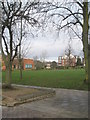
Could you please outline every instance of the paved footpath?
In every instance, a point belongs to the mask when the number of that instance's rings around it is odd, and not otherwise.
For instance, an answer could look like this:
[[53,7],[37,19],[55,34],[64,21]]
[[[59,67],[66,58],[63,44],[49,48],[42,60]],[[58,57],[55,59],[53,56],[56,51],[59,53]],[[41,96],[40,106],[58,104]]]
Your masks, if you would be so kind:
[[86,91],[71,90],[63,89],[55,89],[57,94],[52,97],[37,101],[32,102],[30,103],[26,103],[18,106],[12,107],[3,107],[2,112],[3,119],[4,118],[88,118],[88,92]]

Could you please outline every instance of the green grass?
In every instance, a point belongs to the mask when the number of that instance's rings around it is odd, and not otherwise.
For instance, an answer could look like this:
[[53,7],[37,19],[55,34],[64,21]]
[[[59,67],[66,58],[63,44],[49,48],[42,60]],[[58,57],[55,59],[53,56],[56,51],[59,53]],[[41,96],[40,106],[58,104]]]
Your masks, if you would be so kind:
[[[82,69],[78,69],[74,70],[74,69],[72,70],[40,70],[34,71],[36,70],[30,71],[23,71],[23,78],[21,81],[20,78],[19,71],[13,71],[12,76],[12,83],[17,84],[29,85],[34,86],[38,86],[58,88],[64,88],[73,89],[84,90],[88,90],[88,85],[84,84],[84,82],[83,82],[85,78],[85,71]],[[5,77],[5,72],[3,72],[2,77],[4,83]]]

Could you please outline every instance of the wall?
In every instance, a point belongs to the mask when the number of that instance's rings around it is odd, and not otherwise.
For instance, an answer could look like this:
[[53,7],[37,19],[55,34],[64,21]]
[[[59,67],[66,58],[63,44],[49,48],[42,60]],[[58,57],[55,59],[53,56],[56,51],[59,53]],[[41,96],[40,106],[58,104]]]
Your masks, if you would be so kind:
[[24,70],[29,69],[31,68],[27,68],[29,67],[26,68],[26,64],[27,65],[32,65],[32,68],[31,69],[35,69],[34,68],[34,63],[33,59],[23,59],[23,68]]
[[[34,69],[34,63],[33,59],[23,59],[22,63],[22,67],[24,70],[29,69]],[[19,63],[17,59],[16,58],[13,62],[12,69],[15,70],[13,69],[19,69]],[[2,61],[2,70],[6,70],[5,63],[4,65],[4,61]],[[28,68],[24,67],[27,65],[32,65],[32,68]],[[14,67],[15,65],[15,68]]]

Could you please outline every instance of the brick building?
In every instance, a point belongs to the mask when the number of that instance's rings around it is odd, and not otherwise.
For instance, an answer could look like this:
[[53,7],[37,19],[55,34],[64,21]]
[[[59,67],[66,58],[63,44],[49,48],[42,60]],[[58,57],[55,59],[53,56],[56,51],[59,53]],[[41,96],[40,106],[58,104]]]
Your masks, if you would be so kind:
[[76,62],[77,62],[76,56],[70,55],[70,58],[66,55],[62,56],[59,56],[58,59],[58,66],[76,66]]
[[[27,70],[34,69],[34,60],[32,59],[22,59],[22,68],[23,70]],[[12,66],[12,69],[15,70],[15,69],[18,70],[19,68],[19,63],[18,59],[14,59]],[[6,67],[3,60],[2,62],[2,70],[6,70]]]

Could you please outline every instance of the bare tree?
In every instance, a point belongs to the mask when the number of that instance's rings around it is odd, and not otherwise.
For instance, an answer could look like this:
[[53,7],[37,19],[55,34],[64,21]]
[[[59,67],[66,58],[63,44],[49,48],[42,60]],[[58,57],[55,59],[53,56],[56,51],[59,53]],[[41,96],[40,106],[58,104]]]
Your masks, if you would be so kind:
[[[89,37],[88,44],[89,42],[88,47],[88,68],[89,74],[88,72],[89,76],[88,75],[89,83],[89,91],[90,89],[90,7],[89,8]],[[89,5],[90,6],[90,2]]]
[[[1,53],[1,26],[2,28],[1,19],[2,14],[1,10],[2,12],[1,5],[1,0],[0,3],[0,73],[1,71],[2,63],[1,56],[2,58]],[[1,80],[1,72],[0,74],[0,78]],[[0,81],[0,82],[1,82],[2,81]]]
[[[21,1],[17,2],[13,1],[14,2],[10,2],[7,0],[4,2],[2,2],[2,14],[3,12],[2,21],[2,56],[5,63],[6,69],[6,77],[5,84],[7,87],[11,87],[12,71],[12,63],[14,59],[17,55],[19,46],[21,46],[21,40],[22,38],[20,38],[20,28],[19,29],[21,19],[23,19],[24,24],[29,25],[32,27],[37,26],[39,25],[38,20],[38,18],[35,13],[38,13],[38,6],[39,2],[37,1],[27,2],[24,4],[23,5]],[[18,38],[15,33],[16,31],[17,29],[19,33]],[[19,23],[19,27],[18,25]],[[22,37],[22,34],[21,36]]]
[[21,25],[20,36],[20,40],[19,53],[19,63],[20,75],[20,80],[22,80],[22,64],[21,51],[21,47],[22,43],[21,45],[22,39],[22,12],[21,14]]
[[36,69],[36,68],[38,61],[38,56],[33,56],[35,69]]
[[57,25],[57,28],[59,31],[64,28],[67,29],[71,29],[73,31],[74,35],[75,35],[82,41],[84,54],[85,62],[85,72],[86,74],[85,81],[88,82],[88,75],[89,77],[88,70],[88,27],[89,29],[88,24],[88,16],[89,16],[88,12],[88,8],[90,5],[88,0],[84,1],[83,0],[79,0],[73,1],[75,0],[69,1],[71,0],[66,0],[62,2],[49,2],[45,4],[47,4],[47,8],[42,10],[44,11],[42,12],[45,12],[47,14],[48,18],[50,21],[51,23],[51,20],[56,27]]
[[45,60],[47,57],[47,51],[45,50],[43,51],[42,52],[40,56],[40,60],[43,62],[45,62]]
[[1,37],[2,25],[2,21],[1,20],[2,14],[1,1],[0,2],[0,55],[1,53],[1,38],[2,36]]
[[35,62],[36,61],[38,60],[38,56],[34,56],[33,58]]
[[68,66],[71,66],[72,62],[71,56],[72,52],[71,46],[69,41],[68,46],[65,51],[65,56],[66,54],[68,58],[68,62],[67,60],[68,63]]
[[[22,29],[25,29],[26,26],[22,24],[25,24],[23,22],[22,15],[21,13],[21,17],[20,30],[20,37],[19,41],[20,39],[20,44],[18,52],[19,53],[18,56],[19,65],[20,75],[20,80],[22,80],[23,74],[22,75],[23,67],[23,58],[26,57],[27,54],[30,50],[31,45],[30,47],[31,43],[30,45],[31,41],[26,38],[27,32],[24,30]],[[28,28],[27,29],[28,31]],[[30,36],[30,33],[29,34]],[[24,39],[24,40],[23,41],[23,39]],[[28,42],[27,43],[27,41],[28,41]],[[27,46],[27,44],[28,44],[28,45]]]

